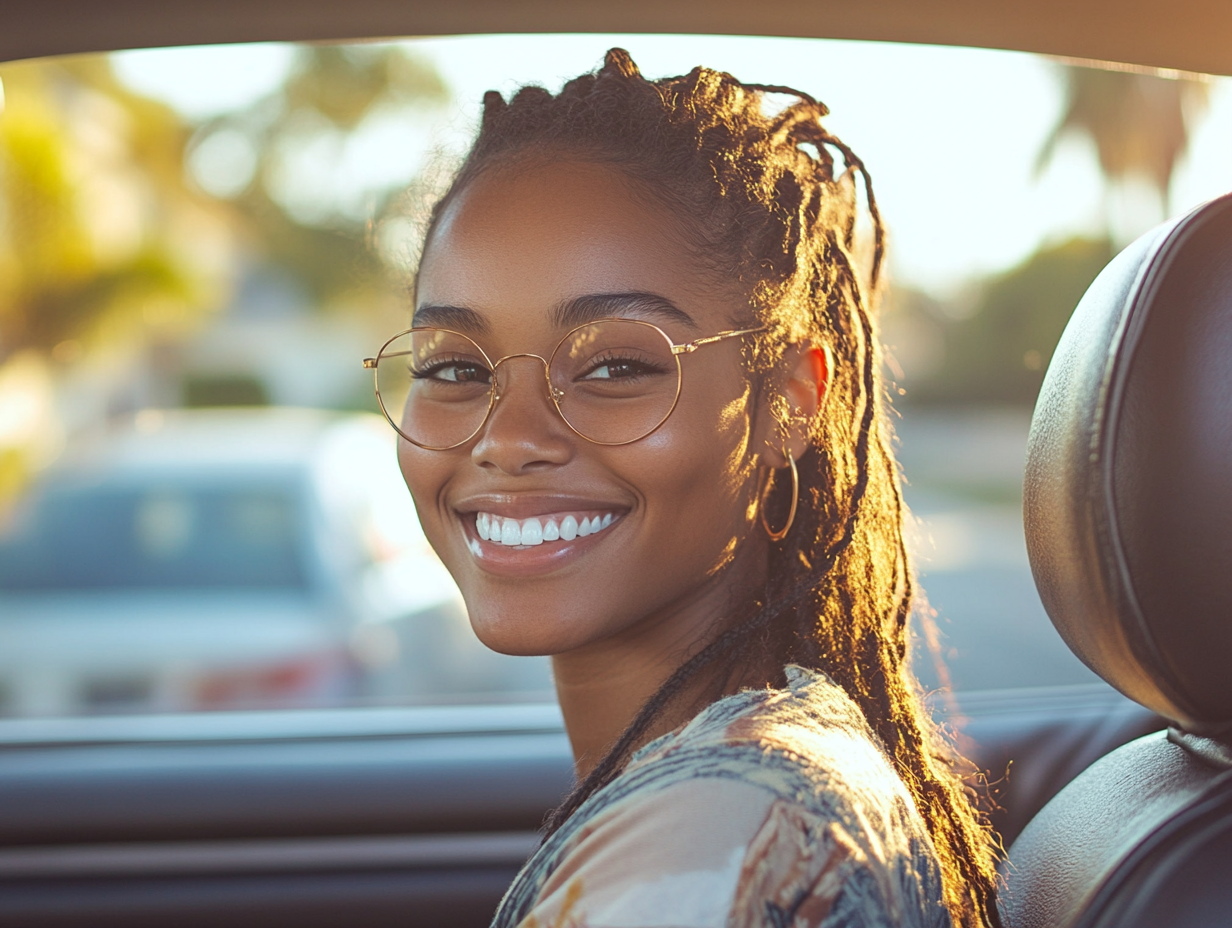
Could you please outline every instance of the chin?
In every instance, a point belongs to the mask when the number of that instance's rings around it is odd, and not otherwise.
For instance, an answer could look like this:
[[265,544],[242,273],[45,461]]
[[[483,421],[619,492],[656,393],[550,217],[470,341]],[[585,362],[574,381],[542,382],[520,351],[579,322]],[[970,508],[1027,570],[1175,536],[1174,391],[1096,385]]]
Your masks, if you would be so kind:
[[578,636],[566,634],[564,617],[545,614],[541,605],[533,609],[512,609],[508,603],[494,604],[486,603],[473,606],[467,601],[468,613],[472,630],[483,645],[499,653],[514,656],[548,656],[566,651],[583,643],[583,640],[567,640]]

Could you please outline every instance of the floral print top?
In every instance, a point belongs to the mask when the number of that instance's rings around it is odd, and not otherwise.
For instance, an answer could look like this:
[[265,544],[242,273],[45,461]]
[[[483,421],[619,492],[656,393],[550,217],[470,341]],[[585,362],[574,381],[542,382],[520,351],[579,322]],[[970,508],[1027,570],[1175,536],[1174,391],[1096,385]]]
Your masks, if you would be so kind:
[[714,703],[684,727],[643,747],[615,780],[589,798],[526,864],[503,899],[492,928],[840,928],[952,928],[943,902],[940,870],[931,840],[907,790],[856,705],[826,675],[790,665],[785,690],[748,690]]

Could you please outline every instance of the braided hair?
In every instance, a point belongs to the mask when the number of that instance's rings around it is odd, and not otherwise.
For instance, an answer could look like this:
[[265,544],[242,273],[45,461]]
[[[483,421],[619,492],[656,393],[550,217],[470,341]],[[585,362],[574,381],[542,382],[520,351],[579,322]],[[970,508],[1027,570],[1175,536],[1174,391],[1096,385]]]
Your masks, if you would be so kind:
[[[742,604],[743,616],[683,664],[646,703],[613,747],[547,821],[552,833],[594,792],[613,780],[671,706],[678,706],[706,674],[727,681],[741,678],[729,669],[740,664],[779,668],[794,663],[824,671],[855,700],[886,749],[926,824],[942,866],[945,901],[957,925],[997,925],[995,839],[959,773],[959,758],[924,708],[908,659],[914,584],[902,533],[904,510],[880,370],[881,352],[872,308],[885,253],[885,235],[869,175],[855,153],[823,126],[826,106],[798,89],[742,83],[730,75],[698,67],[681,77],[647,81],[624,49],[611,49],[601,69],[569,81],[557,96],[538,86],[522,87],[507,103],[497,91],[485,93],[481,131],[447,194],[435,205],[427,236],[454,196],[485,171],[529,158],[569,157],[609,165],[645,188],[681,217],[702,261],[747,292],[749,317],[733,322],[767,326],[745,349],[745,363],[780,424],[793,415],[774,384],[787,346],[810,339],[827,346],[835,361],[827,401],[808,425],[810,446],[798,461],[800,506],[787,536],[772,546],[768,586],[758,602]],[[871,252],[859,260],[856,231],[861,191],[872,226]],[[765,503],[776,525],[786,516],[786,487],[774,487]],[[787,94],[795,101],[774,113],[765,95]],[[767,683],[783,685],[782,670]]]

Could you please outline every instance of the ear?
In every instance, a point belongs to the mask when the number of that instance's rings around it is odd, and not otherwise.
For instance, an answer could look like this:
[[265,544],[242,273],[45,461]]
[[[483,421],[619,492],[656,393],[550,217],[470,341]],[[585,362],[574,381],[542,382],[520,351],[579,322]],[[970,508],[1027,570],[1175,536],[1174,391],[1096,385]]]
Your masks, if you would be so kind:
[[762,457],[767,465],[776,469],[788,466],[782,446],[776,443],[781,435],[786,438],[786,450],[794,458],[799,458],[809,446],[810,426],[822,407],[831,383],[833,371],[833,359],[828,345],[814,342],[806,342],[790,346],[785,353],[783,361],[787,375],[781,387],[786,405],[787,419],[783,436],[779,426],[772,424],[773,430],[764,447]]

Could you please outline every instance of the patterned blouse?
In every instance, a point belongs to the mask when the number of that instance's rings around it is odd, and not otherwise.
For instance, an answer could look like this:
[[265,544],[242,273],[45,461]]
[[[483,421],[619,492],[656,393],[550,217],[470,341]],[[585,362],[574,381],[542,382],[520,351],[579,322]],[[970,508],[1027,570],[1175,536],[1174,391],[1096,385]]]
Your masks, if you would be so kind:
[[824,674],[789,665],[785,690],[748,690],[715,702],[682,728],[643,747],[615,780],[591,796],[527,863],[501,902],[492,928],[832,928],[952,928],[943,904],[940,871],[931,840],[906,788],[854,702]]

